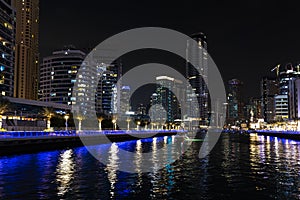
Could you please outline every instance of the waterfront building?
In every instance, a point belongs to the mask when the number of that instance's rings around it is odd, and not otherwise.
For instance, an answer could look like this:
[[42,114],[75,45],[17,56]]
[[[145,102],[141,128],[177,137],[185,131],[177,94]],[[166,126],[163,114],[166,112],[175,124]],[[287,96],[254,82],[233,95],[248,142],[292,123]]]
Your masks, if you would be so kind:
[[15,85],[14,84],[14,78],[15,70],[14,72],[15,52],[15,28],[16,24],[15,17],[16,14],[12,4],[11,0],[0,0],[0,14],[1,12],[0,19],[0,96],[8,96],[12,97],[13,95]]
[[[74,104],[75,100],[73,96],[72,98],[73,87],[76,80],[76,76],[79,69],[80,68],[85,57],[85,53],[72,47],[66,47],[62,50],[54,51],[51,56],[48,56],[44,58],[40,68],[40,87],[39,92],[40,100],[42,101],[60,103],[70,105]],[[87,92],[84,87],[80,89],[83,91],[77,91],[79,96],[84,96]]]
[[[191,86],[187,88],[186,106],[186,110],[189,112],[188,115],[191,118],[199,117],[200,119],[195,121],[192,126],[198,127],[200,122],[200,125],[208,125],[209,121],[209,95],[207,86],[205,83],[208,77],[208,62],[207,43],[207,39],[205,34],[201,33],[197,33],[192,35],[191,36],[192,40],[196,41],[196,44],[190,40],[187,41],[186,60],[187,60],[186,67],[186,77],[189,82]],[[200,105],[195,108],[195,107],[191,105],[195,105],[196,104]],[[192,66],[191,63],[196,63],[196,66]]]
[[137,108],[136,114],[142,115],[146,115],[147,114],[147,110],[145,105],[143,104],[139,104]]
[[299,120],[300,116],[300,78],[291,78],[291,80],[289,82],[289,87],[288,98],[289,104],[288,108],[289,112],[289,119],[294,120]]
[[164,116],[166,119],[166,123],[172,123],[177,119],[181,119],[181,106],[180,101],[182,101],[184,97],[183,92],[183,82],[180,80],[171,77],[165,76],[160,76],[156,77],[156,82],[157,86],[155,96],[153,93],[152,97],[154,101],[155,98],[156,103],[162,106],[166,112],[166,116]]
[[262,118],[262,112],[261,99],[259,98],[252,98],[254,97],[250,98],[249,102],[249,106],[247,108],[247,113],[249,117],[247,119],[251,121],[249,122],[254,122],[255,120],[255,122]]
[[22,98],[36,100],[38,99],[38,93],[39,71],[39,44],[38,40],[39,36],[39,0],[12,0],[16,11],[16,42],[15,57],[14,82],[14,97],[18,98]]
[[41,131],[46,129],[46,119],[44,115],[43,117],[44,108],[48,108],[55,114],[63,116],[70,113],[71,107],[72,106],[50,102],[44,102],[40,101],[9,97],[4,97],[5,100],[8,100],[9,104],[8,108],[2,116],[3,128],[9,131],[13,130],[16,131]]
[[130,97],[131,92],[130,90],[130,86],[123,86],[121,87],[120,98],[120,110],[119,114],[122,115],[126,115],[130,110],[131,112]]
[[236,79],[233,79],[228,81],[228,93],[227,98],[228,102],[227,107],[227,124],[235,125],[239,125],[244,118],[244,113],[243,108],[244,110],[244,105],[242,93],[242,88],[243,84],[240,80]]
[[264,77],[261,82],[261,93],[262,113],[262,117],[264,118],[265,122],[271,122],[275,120],[275,114],[276,116],[275,109],[275,96],[279,94],[279,85],[277,80],[273,78],[265,77]]
[[[99,78],[96,95],[96,109],[97,113],[99,113],[107,115],[119,114],[123,111],[120,110],[120,104],[121,96],[123,96],[117,93],[121,91],[121,84],[123,84],[119,80],[121,77],[122,69],[122,65],[120,60],[114,61],[115,62],[111,62],[108,60],[101,60],[105,62],[98,64],[97,67],[97,75]],[[124,89],[124,98],[128,98],[128,94],[125,94],[127,92],[125,87]],[[126,99],[122,99],[122,101],[125,100]],[[110,63],[111,64],[106,64],[106,63]],[[127,108],[123,108],[121,109],[125,109]]]
[[298,81],[296,81],[300,78],[300,74],[299,65],[296,65],[294,68],[291,63],[287,63],[284,67],[279,65],[278,77],[277,77],[279,81],[279,94],[280,94],[278,98],[276,98],[276,120],[293,120],[298,119],[298,108],[297,110],[298,104]]
[[289,96],[285,94],[281,94],[279,95],[275,95],[275,120],[278,121],[285,121],[289,119],[289,108],[288,103],[289,105],[288,97]]

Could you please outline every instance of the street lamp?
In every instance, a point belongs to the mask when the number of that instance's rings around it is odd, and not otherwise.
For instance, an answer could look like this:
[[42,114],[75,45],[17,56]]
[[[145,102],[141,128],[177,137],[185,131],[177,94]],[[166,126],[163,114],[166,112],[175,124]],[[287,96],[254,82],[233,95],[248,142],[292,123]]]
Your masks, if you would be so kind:
[[66,115],[64,116],[65,120],[65,129],[67,132],[68,128],[68,123],[69,115]]
[[137,121],[137,130],[139,130],[139,127],[141,123],[140,121]]

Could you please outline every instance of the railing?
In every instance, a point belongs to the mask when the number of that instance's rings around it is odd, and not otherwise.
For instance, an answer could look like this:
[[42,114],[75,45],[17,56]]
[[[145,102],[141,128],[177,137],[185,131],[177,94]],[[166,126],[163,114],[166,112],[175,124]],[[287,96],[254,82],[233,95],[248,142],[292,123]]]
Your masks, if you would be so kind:
[[267,133],[271,133],[286,134],[300,134],[300,131],[292,130],[255,130],[257,131],[253,131],[259,133],[265,133],[263,132]]
[[150,130],[108,130],[98,131],[94,130],[74,131],[76,130],[68,131],[52,131],[48,132],[40,131],[6,131],[0,132],[0,139],[11,138],[30,138],[55,137],[65,136],[64,137],[70,136],[91,135],[106,135],[127,134],[134,134],[165,133],[172,133],[185,132],[187,131],[179,130],[152,130],[148,129]]
[[43,137],[60,136],[76,136],[76,132],[74,131],[55,131],[51,132],[37,131],[2,131],[4,132],[0,132],[0,139],[5,138],[26,138],[39,137]]

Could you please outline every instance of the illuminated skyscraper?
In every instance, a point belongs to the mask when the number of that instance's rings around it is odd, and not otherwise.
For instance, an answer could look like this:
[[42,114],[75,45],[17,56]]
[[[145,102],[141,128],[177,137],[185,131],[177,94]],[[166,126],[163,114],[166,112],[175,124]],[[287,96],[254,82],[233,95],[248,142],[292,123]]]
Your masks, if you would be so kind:
[[243,83],[240,81],[236,79],[233,79],[228,82],[228,93],[227,97],[228,101],[227,113],[228,111],[227,118],[227,123],[233,125],[239,125],[241,121],[244,117],[243,108],[244,108],[242,96],[242,87]]
[[262,116],[266,122],[270,122],[275,120],[275,114],[276,116],[275,109],[275,98],[279,93],[279,87],[278,82],[277,80],[272,78],[264,77],[261,82],[261,94],[262,112]]
[[[165,111],[166,116],[160,116],[160,118],[165,118],[167,123],[174,122],[175,119],[181,119],[181,108],[180,101],[184,102],[183,99],[183,84],[181,80],[178,80],[174,78],[166,76],[160,76],[156,77],[156,82],[157,86],[156,93],[152,95],[152,99],[153,103],[161,105],[161,106]],[[156,113],[165,113],[160,111]],[[176,94],[178,95],[180,96],[176,96]]]
[[[209,97],[208,90],[206,83],[208,75],[208,66],[207,41],[206,36],[202,33],[192,34],[191,38],[197,43],[187,41],[187,49],[186,53],[187,53],[186,57],[187,61],[186,68],[186,76],[189,81],[191,88],[187,88],[187,109],[189,117],[194,117],[199,116],[200,124],[205,125],[208,123],[209,113],[209,105],[208,101]],[[199,104],[198,108],[191,106],[194,104]],[[192,66],[191,63],[196,63],[196,66]],[[196,100],[196,98],[198,102],[192,102]],[[199,126],[196,123],[195,126]]]
[[39,46],[38,42],[39,34],[38,28],[39,24],[39,0],[14,0],[14,6],[16,10],[16,53],[14,79],[15,84],[14,91],[14,97],[21,98],[37,100],[38,96],[38,84],[39,62]]
[[[51,56],[45,57],[41,66],[40,73],[40,88],[39,93],[41,101],[46,101],[66,104],[71,105],[74,100],[72,96],[73,87],[76,80],[76,76],[79,69],[85,57],[85,53],[79,50],[72,48],[66,48],[66,49],[58,51],[53,52]],[[88,91],[77,91],[79,96],[84,96]],[[84,87],[79,89],[84,90]]]
[[128,111],[131,111],[130,100],[130,86],[123,86],[121,87],[120,100],[120,110],[119,114],[121,115],[125,115]]
[[[96,95],[96,109],[97,113],[108,115],[116,114],[120,112],[120,94],[116,93],[121,90],[121,85],[120,80],[118,83],[118,81],[121,76],[121,63],[118,59],[118,61],[112,63],[108,61],[104,63],[99,64],[97,67],[97,75],[99,78],[99,80]],[[111,63],[112,64],[105,64],[107,63]]]
[[0,14],[1,12],[0,19],[0,95],[4,96],[8,96],[12,97],[14,88],[14,66],[15,56],[14,52],[15,48],[15,12],[11,4],[11,0],[0,0]]

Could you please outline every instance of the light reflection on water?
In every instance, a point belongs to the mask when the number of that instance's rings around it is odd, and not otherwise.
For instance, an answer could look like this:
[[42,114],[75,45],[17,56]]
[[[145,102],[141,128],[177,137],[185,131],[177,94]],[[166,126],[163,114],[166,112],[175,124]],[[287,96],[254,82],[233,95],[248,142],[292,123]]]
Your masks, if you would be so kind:
[[110,161],[107,165],[106,170],[108,174],[108,178],[110,183],[110,193],[112,198],[116,197],[115,196],[115,185],[118,180],[117,177],[118,164],[119,160],[118,153],[118,147],[116,143],[112,143],[111,148],[110,146],[109,157],[109,161]]
[[73,152],[72,148],[61,153],[58,165],[57,164],[56,177],[57,175],[56,181],[58,185],[58,196],[63,196],[70,188],[70,186],[74,177],[74,167],[75,169],[74,162]]
[[[107,151],[109,158],[109,163],[105,166],[88,153],[86,149],[82,147],[72,149],[11,156],[0,157],[0,199],[21,199],[25,197],[29,199],[120,199],[128,198],[139,199],[176,199],[180,198],[191,199],[239,199],[243,198],[264,199],[300,199],[300,180],[299,176],[300,166],[300,143],[296,141],[252,134],[248,136],[224,134],[213,150],[206,158],[198,159],[198,151],[201,146],[201,142],[181,143],[184,150],[188,150],[188,144],[192,144],[190,150],[186,151],[178,161],[174,160],[174,148],[169,144],[173,144],[177,137],[163,137],[118,143],[107,144],[92,147],[101,155]],[[151,160],[154,167],[158,167],[159,160],[156,152],[165,146],[169,147],[164,149],[162,158],[175,161],[164,168],[151,173],[142,173],[143,157],[143,152],[154,151]],[[136,152],[131,164],[135,168],[137,173],[132,174],[118,171],[121,162],[130,162],[125,158],[120,158],[120,148]]]

